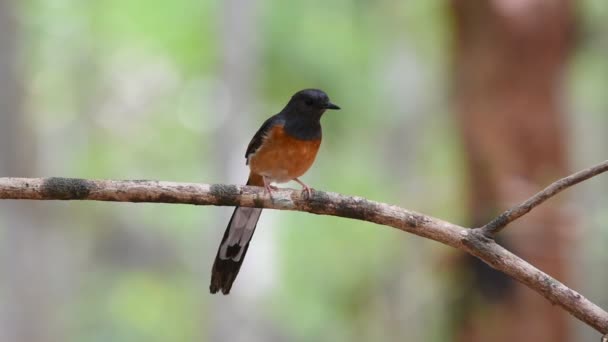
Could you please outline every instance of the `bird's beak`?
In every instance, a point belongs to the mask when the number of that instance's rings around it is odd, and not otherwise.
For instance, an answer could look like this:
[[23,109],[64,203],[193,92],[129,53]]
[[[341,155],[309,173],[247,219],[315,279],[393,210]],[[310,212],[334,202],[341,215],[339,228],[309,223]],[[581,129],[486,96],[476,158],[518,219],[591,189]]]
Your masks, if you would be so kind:
[[341,109],[340,107],[330,102],[327,103],[325,108],[328,109],[337,110]]

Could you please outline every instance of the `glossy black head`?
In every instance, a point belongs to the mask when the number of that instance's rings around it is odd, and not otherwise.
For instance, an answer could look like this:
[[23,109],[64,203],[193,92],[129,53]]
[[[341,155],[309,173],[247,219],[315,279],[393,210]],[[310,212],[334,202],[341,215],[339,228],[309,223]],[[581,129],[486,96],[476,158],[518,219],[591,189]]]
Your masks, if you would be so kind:
[[279,116],[285,120],[284,127],[285,131],[292,136],[304,140],[313,140],[320,139],[322,134],[320,119],[324,112],[328,109],[341,109],[336,105],[331,103],[326,93],[317,89],[305,89],[294,94],[285,108],[281,112]]
[[328,109],[338,110],[340,107],[330,102],[329,98],[326,93],[321,90],[315,89],[305,89],[294,94],[284,110],[290,112],[296,112],[297,114],[307,116],[319,118]]

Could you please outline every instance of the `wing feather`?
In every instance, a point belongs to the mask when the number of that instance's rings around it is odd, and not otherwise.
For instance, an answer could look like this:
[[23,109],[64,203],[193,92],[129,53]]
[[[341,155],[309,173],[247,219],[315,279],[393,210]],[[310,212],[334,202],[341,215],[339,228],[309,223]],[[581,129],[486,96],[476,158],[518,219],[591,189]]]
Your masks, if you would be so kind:
[[245,156],[247,160],[246,164],[250,163],[249,162],[249,156],[254,153],[260,148],[268,134],[274,126],[280,124],[284,123],[284,119],[280,114],[276,114],[265,121],[255,134],[249,144],[246,151]]

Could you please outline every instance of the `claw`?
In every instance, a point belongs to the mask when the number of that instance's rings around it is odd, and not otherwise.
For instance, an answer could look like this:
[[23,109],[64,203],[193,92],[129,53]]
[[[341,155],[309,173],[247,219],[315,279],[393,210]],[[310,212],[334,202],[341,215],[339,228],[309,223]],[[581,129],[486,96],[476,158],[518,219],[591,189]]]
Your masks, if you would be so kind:
[[312,190],[314,190],[307,185],[301,181],[297,178],[293,179],[302,186],[302,193],[306,192],[307,193],[307,197],[309,200],[312,196]]
[[273,190],[277,190],[278,188],[274,186],[270,185],[270,181],[264,176],[263,178],[265,191],[267,191],[271,198],[272,200],[272,192]]

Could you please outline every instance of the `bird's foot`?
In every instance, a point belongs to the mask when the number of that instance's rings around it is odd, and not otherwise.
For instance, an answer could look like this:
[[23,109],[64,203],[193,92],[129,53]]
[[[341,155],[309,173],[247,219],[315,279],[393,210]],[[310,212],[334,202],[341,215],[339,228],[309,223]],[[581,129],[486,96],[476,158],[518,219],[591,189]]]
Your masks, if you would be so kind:
[[309,199],[312,197],[312,191],[314,190],[297,178],[293,179],[302,186],[302,194],[306,193],[306,198]]
[[265,177],[263,177],[264,183],[265,192],[269,192],[268,193],[272,200],[272,191],[277,190],[279,189],[275,186],[271,185],[269,180]]

